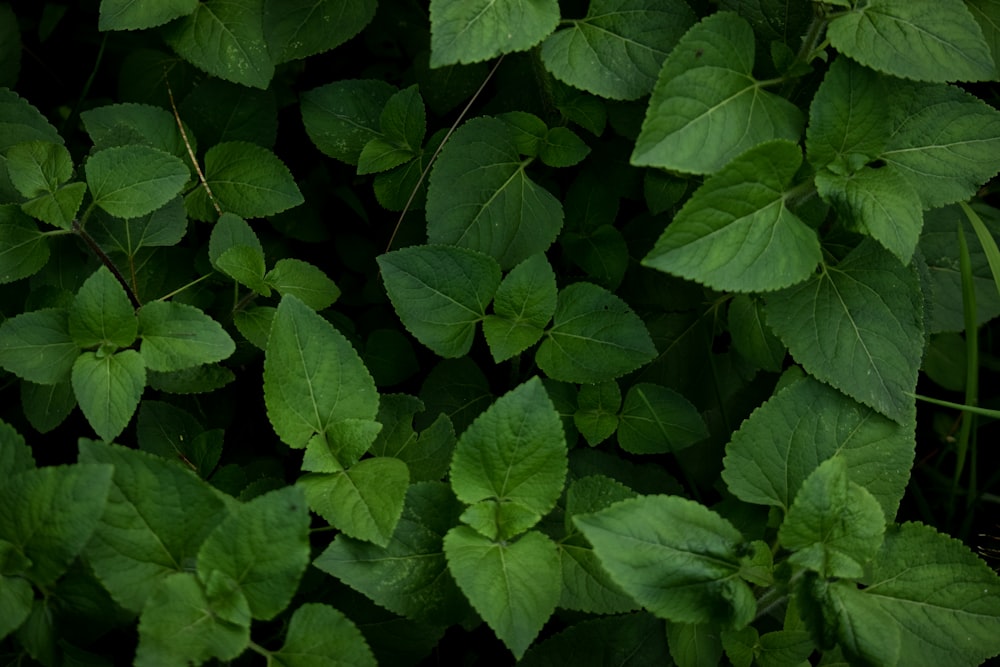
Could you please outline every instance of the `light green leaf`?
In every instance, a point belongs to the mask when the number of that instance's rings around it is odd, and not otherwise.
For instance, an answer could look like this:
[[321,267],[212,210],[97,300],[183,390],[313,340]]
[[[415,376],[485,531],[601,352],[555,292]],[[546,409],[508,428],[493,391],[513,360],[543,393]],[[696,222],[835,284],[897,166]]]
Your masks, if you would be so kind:
[[501,278],[500,268],[494,259],[477,251],[450,246],[425,245],[406,248],[388,253],[377,258],[390,300],[405,327],[422,343],[443,357],[461,357],[469,351],[475,334],[476,323],[485,318],[485,310],[498,288]]
[[208,252],[210,261],[215,264],[224,252],[234,247],[244,246],[250,248],[260,255],[260,262],[264,262],[264,250],[258,237],[249,224],[240,217],[231,213],[223,213],[213,227],[209,242]]
[[372,139],[365,145],[358,159],[358,174],[364,174],[385,171],[402,164],[419,155],[426,130],[426,121],[424,105],[416,86],[412,86],[394,94],[387,102],[380,115],[379,123],[382,135]]
[[886,522],[894,519],[907,482],[907,475],[899,473],[911,469],[915,446],[913,423],[900,425],[853,401],[826,385],[807,377],[781,390],[750,416],[733,436],[726,448],[722,477],[733,494],[746,502],[773,505],[788,510],[805,479],[824,461],[836,455],[846,459],[848,479],[865,488],[880,502]]
[[538,44],[555,29],[561,16],[557,0],[513,0],[509,2],[497,3],[490,0],[430,0],[431,42],[430,66],[434,68],[458,63],[465,64],[487,60],[505,53],[527,50]]
[[695,16],[683,0],[654,3],[643,0],[592,0],[585,18],[567,22],[569,26],[548,37],[542,46],[541,57],[546,68],[559,80],[599,96],[615,99],[636,99],[651,92],[662,63],[684,32],[694,24]]
[[0,209],[0,284],[14,282],[37,273],[48,261],[50,254],[48,241],[31,218],[26,215],[15,205],[2,205]]
[[802,161],[800,149],[790,142],[776,141],[762,144],[742,154],[705,181],[666,228],[653,249],[642,261],[644,265],[700,282],[714,289],[724,291],[756,292],[780,289],[801,282],[811,275],[822,258],[819,240],[815,232],[786,207],[786,194]]
[[64,229],[70,229],[87,189],[86,183],[78,182],[73,182],[60,187],[53,192],[44,194],[21,204],[22,210],[35,218]]
[[276,312],[267,344],[264,365],[264,396],[269,419],[279,437],[291,447],[302,448],[314,434],[323,434],[339,421],[347,419],[373,420],[378,410],[378,396],[373,380],[350,342],[329,323],[294,296],[284,296]]
[[304,58],[333,49],[360,32],[373,19],[378,0],[264,0],[264,33],[271,59],[276,64]]
[[266,268],[263,255],[255,248],[240,245],[228,248],[215,259],[214,264],[217,269],[239,283],[266,297],[271,295],[271,290],[264,278]]
[[954,86],[938,84],[903,84],[896,85],[886,105],[890,111],[892,124],[890,137],[880,158],[899,172],[920,196],[924,208],[933,208],[967,199],[973,196],[982,184],[994,176],[1000,169],[1000,112],[976,97]]
[[308,474],[297,482],[304,488],[310,507],[332,525],[351,537],[372,542],[383,547],[389,544],[401,515],[409,482],[409,474],[406,465],[400,460],[388,457],[366,458],[343,472],[328,474]]
[[257,497],[235,509],[208,535],[197,554],[197,573],[204,582],[216,573],[221,573],[232,580],[246,599],[252,618],[268,620],[280,613],[290,602],[298,587],[299,581],[309,561],[309,514],[302,488],[286,487]]
[[135,312],[124,289],[107,267],[103,265],[84,281],[77,294],[69,311],[69,332],[78,346],[82,348],[110,346],[114,348],[122,348],[130,346],[136,338],[138,326]]
[[[457,498],[468,505],[487,500],[502,507],[506,504],[516,505],[534,516],[530,523],[525,516],[519,516],[517,522],[520,532],[530,527],[553,508],[562,491],[567,469],[566,445],[561,422],[540,380],[536,377],[505,394],[475,420],[460,437],[454,455],[449,476]],[[518,533],[504,534],[505,527],[498,526],[502,539],[508,539]],[[498,518],[514,518],[497,508]]]
[[72,366],[72,385],[79,405],[88,422],[101,439],[109,442],[115,439],[127,426],[137,407],[146,384],[146,369],[139,352],[130,349],[111,354],[96,352],[83,352]]
[[[316,567],[334,576],[392,612],[417,621],[446,625],[456,622],[468,609],[466,601],[449,572],[443,549],[444,526],[455,523],[461,508],[448,487],[440,481],[413,485],[409,489],[403,514],[389,543],[382,547],[341,535],[313,562]],[[422,510],[433,510],[430,518],[418,513]]]
[[873,238],[898,258],[904,264],[909,264],[918,243],[923,223],[923,214],[919,194],[914,190],[909,181],[894,168],[887,166],[879,169],[867,167],[848,175],[839,175],[824,171],[816,172],[815,181],[820,196],[834,207],[847,226]]
[[167,576],[154,590],[143,610],[138,624],[139,640],[134,664],[138,667],[154,667],[166,664],[183,664],[200,665],[213,657],[228,661],[237,657],[250,643],[249,624],[238,625],[219,618],[210,604],[203,587],[193,573],[181,572]]
[[69,332],[69,318],[68,309],[52,308],[20,314],[5,320],[0,326],[0,366],[22,378],[40,384],[55,384],[69,379],[72,367],[81,350]]
[[[80,464],[68,466],[51,466],[27,470],[6,478],[0,490],[0,505],[4,510],[0,517],[0,540],[6,541],[20,557],[25,558],[23,576],[39,587],[51,587],[66,571],[70,564],[84,548],[98,525],[107,502],[113,469],[109,465]],[[5,554],[4,562],[11,557]]]
[[458,586],[501,641],[520,659],[554,611],[560,595],[560,564],[556,546],[547,536],[535,531],[528,532],[515,542],[493,542],[463,525],[450,529],[444,539],[444,549],[449,568]]
[[834,456],[820,464],[804,481],[779,531],[779,539],[783,546],[795,552],[790,558],[791,563],[811,569],[828,578],[861,578],[864,574],[864,565],[873,558],[881,546],[886,520],[878,501],[865,488],[849,480],[846,456]]
[[456,245],[482,252],[495,258],[503,269],[509,269],[530,256],[545,251],[557,237],[564,221],[561,203],[547,190],[530,179],[525,170],[529,162],[521,159],[515,136],[507,123],[495,118],[481,117],[467,122],[458,129],[442,150],[430,175],[427,198],[428,239],[430,243]]
[[326,605],[315,603],[305,603],[297,609],[289,621],[282,649],[270,655],[269,665],[288,667],[338,667],[345,664],[354,667],[378,667],[375,659],[362,634],[354,623],[341,612]]
[[586,384],[581,387],[577,397],[577,408],[573,416],[573,423],[590,446],[595,446],[609,437],[618,429],[619,423],[618,411],[621,407],[622,399],[620,389],[617,383],[612,381],[595,384]]
[[681,395],[668,388],[649,383],[641,383],[632,386],[627,394],[621,414],[618,429],[618,442],[625,451],[641,454],[676,452],[708,437],[708,429],[697,409]]
[[314,310],[322,310],[333,304],[340,295],[340,290],[332,280],[321,270],[315,266],[303,261],[291,258],[278,260],[274,266],[264,277],[265,283],[276,290],[282,295],[293,295]]
[[195,11],[198,5],[198,0],[101,0],[98,28],[102,31],[115,30],[135,30],[156,27],[176,18],[190,14]]
[[652,166],[698,174],[714,173],[736,156],[758,144],[775,139],[799,140],[803,120],[801,112],[787,100],[765,90],[752,75],[755,53],[755,43],[752,28],[745,20],[733,13],[718,12],[703,20],[685,34],[665,62],[659,74],[631,160],[635,166]]
[[780,372],[787,353],[785,346],[774,334],[765,322],[765,316],[762,302],[744,294],[736,294],[730,302],[728,313],[728,328],[735,348],[741,355],[761,369],[771,372]]
[[657,353],[643,321],[621,299],[604,289],[590,283],[576,283],[560,290],[552,324],[536,355],[536,363],[550,378],[562,381],[584,383],[608,381],[633,370],[652,360]]
[[386,104],[396,91],[391,85],[379,80],[350,80],[331,83],[304,93],[301,98],[301,112],[306,131],[313,142],[324,154],[349,164],[356,165],[362,150],[369,141],[382,136],[380,128],[380,116]]
[[29,199],[52,193],[71,178],[73,171],[72,159],[67,149],[62,144],[43,141],[32,141],[15,145],[7,151],[7,169],[10,180],[20,194]]
[[872,564],[872,571],[861,594],[873,597],[877,604],[893,621],[901,634],[899,663],[916,667],[949,664],[977,665],[1000,652],[1000,582],[997,574],[958,541],[920,524],[908,523],[887,530],[882,549]]
[[[188,147],[178,127],[176,119],[170,111],[152,105],[129,103],[102,106],[84,111],[79,115],[87,132],[98,149],[131,144],[141,144],[150,146],[178,157],[189,163]],[[184,129],[192,149],[197,152],[197,143],[189,127]]]
[[991,54],[979,26],[962,0],[942,0],[928,4],[907,2],[903,0],[870,0],[832,20],[827,29],[827,36],[834,48],[866,66],[899,77],[933,82],[990,80],[996,77],[997,71]]
[[361,175],[385,172],[407,163],[415,158],[416,154],[407,148],[401,147],[396,143],[381,137],[377,137],[370,140],[363,148],[358,158],[358,166],[357,173]]
[[599,512],[574,517],[574,522],[591,544],[611,578],[637,601],[657,616],[684,623],[722,622],[734,628],[741,628],[752,620],[756,611],[756,601],[748,585],[739,578],[739,556],[737,550],[744,538],[728,521],[701,505],[681,497],[657,495],[621,501]]
[[84,166],[87,183],[96,204],[113,216],[123,218],[133,218],[146,215],[165,205],[179,193],[190,176],[187,166],[181,159],[152,147],[137,144],[104,149],[90,156]]
[[789,349],[792,355],[807,371],[865,404],[901,423],[912,420],[915,408],[913,397],[923,350],[923,299],[915,272],[872,241],[861,244],[836,266],[831,266],[804,283],[769,296],[766,303],[768,323]]
[[[222,210],[246,218],[254,218],[272,215],[300,205],[304,199],[290,171],[273,152],[261,146],[246,142],[225,142],[212,147],[205,154],[205,178],[215,198]],[[197,188],[187,196],[189,206],[197,212],[209,210],[208,196],[204,188]]]
[[88,225],[88,230],[98,243],[108,249],[115,249],[133,258],[141,247],[160,247],[177,245],[184,236],[187,228],[187,218],[181,197],[176,197],[162,207],[147,215],[127,220],[112,217],[100,212],[93,216]]
[[302,465],[304,471],[327,473],[338,473],[355,464],[369,450],[381,428],[380,423],[366,419],[345,418],[337,421],[329,426],[324,433],[314,437],[308,442]]
[[274,67],[265,41],[263,23],[263,0],[208,0],[199,4],[194,12],[164,29],[164,38],[181,57],[212,75],[236,83],[257,88],[267,88],[274,73]]
[[142,340],[140,351],[143,361],[148,369],[158,371],[173,371],[223,360],[230,356],[235,349],[235,343],[219,323],[195,307],[176,302],[154,301],[143,306],[139,312],[139,334]]
[[555,273],[543,254],[537,254],[525,260],[512,269],[500,284],[493,301],[493,315],[487,315],[483,322],[483,330],[495,362],[500,362],[522,352],[540,339],[555,310],[557,299],[557,289]]
[[840,581],[829,585],[824,603],[827,607],[836,627],[838,645],[847,658],[848,664],[883,665],[917,664],[900,662],[901,640],[900,624],[850,582]]
[[0,154],[5,155],[10,147],[23,142],[39,140],[61,144],[65,143],[58,132],[39,111],[16,93],[5,88],[0,90]]

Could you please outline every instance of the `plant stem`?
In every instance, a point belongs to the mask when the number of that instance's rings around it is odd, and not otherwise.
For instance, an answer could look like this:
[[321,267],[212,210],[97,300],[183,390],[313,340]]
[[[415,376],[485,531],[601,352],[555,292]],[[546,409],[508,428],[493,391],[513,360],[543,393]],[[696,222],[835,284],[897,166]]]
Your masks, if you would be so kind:
[[[963,301],[967,359],[966,370],[966,382],[964,403],[969,406],[975,406],[978,402],[978,332],[976,310],[976,298],[969,252],[963,229],[963,221],[959,220],[957,228],[960,252],[959,256]],[[971,411],[964,411],[957,444],[956,460],[948,506],[948,520],[950,524],[954,514],[956,497],[968,454],[974,416]]]
[[73,232],[82,239],[88,247],[102,262],[112,273],[125,290],[134,309],[138,310],[142,305],[137,295],[107,254],[100,247],[96,242],[76,220],[73,220],[72,225]]

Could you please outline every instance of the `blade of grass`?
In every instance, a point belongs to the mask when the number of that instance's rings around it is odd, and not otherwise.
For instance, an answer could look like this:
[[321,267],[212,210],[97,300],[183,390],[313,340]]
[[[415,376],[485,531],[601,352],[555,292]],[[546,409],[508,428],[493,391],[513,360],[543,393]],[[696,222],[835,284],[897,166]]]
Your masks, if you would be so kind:
[[993,237],[980,217],[966,202],[961,202],[960,204],[969,220],[986,255],[987,259],[998,293],[1000,293],[1000,251]]
[[[963,299],[963,310],[965,325],[965,335],[967,354],[967,367],[964,403],[968,406],[976,406],[978,402],[978,334],[975,289],[970,256],[962,222],[959,219],[957,227],[960,254],[959,259]],[[974,437],[972,428],[975,414],[965,410],[956,445],[956,460],[948,506],[948,518],[949,524],[954,516],[955,503],[970,447],[970,439]],[[975,477],[971,475],[968,483],[966,509],[971,511],[972,507],[968,499],[975,496]],[[967,214],[975,215],[967,205],[962,205]],[[966,522],[970,512],[966,511]]]

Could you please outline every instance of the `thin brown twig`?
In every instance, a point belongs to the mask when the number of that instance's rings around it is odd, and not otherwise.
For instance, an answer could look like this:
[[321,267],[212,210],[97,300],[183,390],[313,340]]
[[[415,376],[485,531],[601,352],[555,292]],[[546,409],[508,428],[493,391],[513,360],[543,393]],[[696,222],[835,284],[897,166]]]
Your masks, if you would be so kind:
[[164,79],[173,113],[182,138],[192,163],[198,175],[201,184],[205,190],[213,207],[220,216],[223,213],[213,194],[205,176],[196,158],[177,108],[167,74],[166,67],[164,67]]

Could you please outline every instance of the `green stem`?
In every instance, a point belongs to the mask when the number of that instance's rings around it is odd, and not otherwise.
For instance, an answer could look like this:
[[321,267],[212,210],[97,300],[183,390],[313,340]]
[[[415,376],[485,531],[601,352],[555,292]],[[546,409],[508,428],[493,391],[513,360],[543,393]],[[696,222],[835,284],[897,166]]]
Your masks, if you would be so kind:
[[[966,339],[966,381],[964,403],[968,406],[976,406],[978,402],[978,334],[975,290],[968,246],[964,234],[963,223],[960,219],[957,227],[960,252],[959,259],[963,299],[963,309]],[[964,411],[957,444],[956,460],[948,506],[948,514],[949,524],[954,515],[956,497],[967,459],[974,418],[974,414],[969,411]]]
[[165,301],[173,297],[187,289],[209,278],[213,274],[209,273],[202,276],[158,298],[157,301]]
[[969,405],[961,404],[934,398],[918,394],[907,394],[912,397],[925,402],[974,414],[995,419],[1000,419],[1000,411]]

